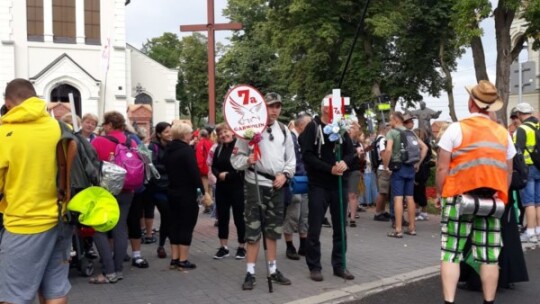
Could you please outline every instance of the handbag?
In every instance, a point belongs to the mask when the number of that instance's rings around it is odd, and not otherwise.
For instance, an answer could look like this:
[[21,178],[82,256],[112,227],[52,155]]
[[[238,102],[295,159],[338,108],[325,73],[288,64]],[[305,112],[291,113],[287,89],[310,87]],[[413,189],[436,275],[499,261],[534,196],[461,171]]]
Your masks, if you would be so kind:
[[290,187],[292,194],[304,194],[308,193],[308,177],[306,176],[293,176],[290,181]]
[[460,215],[474,215],[484,217],[490,217],[501,218],[503,214],[505,209],[505,205],[503,201],[498,198],[493,197],[485,198],[467,194],[463,194],[455,197],[459,212]]
[[392,171],[398,171],[401,167],[402,163],[400,162],[390,161],[390,164],[389,162],[388,168]]

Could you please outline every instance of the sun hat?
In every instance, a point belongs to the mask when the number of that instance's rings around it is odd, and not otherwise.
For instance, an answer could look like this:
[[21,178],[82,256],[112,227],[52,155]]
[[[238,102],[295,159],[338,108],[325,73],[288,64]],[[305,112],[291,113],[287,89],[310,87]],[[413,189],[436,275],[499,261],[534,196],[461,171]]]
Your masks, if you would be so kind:
[[483,110],[493,112],[500,110],[503,106],[503,102],[499,95],[495,86],[490,82],[486,80],[482,80],[476,85],[466,86],[465,88],[478,107]]
[[112,194],[102,187],[93,186],[85,189],[75,195],[68,204],[67,208],[68,210],[80,213],[78,219],[81,224],[92,227],[97,231],[102,232],[106,232],[112,230],[117,224],[119,219],[120,213],[118,202]]

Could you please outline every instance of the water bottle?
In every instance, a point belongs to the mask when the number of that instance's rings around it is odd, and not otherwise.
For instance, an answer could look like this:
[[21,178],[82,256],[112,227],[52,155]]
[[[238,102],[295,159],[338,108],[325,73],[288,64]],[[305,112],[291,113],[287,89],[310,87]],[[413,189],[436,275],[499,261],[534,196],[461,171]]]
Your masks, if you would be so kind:
[[110,152],[108,159],[109,162],[114,163],[115,158],[114,153],[115,152]]
[[200,188],[197,188],[197,200],[199,208],[202,207],[202,193]]

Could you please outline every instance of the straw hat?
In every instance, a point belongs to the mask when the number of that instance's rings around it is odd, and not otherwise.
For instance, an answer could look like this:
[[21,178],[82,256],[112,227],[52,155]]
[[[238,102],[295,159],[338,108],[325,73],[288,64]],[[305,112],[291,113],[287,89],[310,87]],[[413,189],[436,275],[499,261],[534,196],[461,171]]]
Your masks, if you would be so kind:
[[487,111],[493,112],[497,111],[501,109],[503,105],[503,101],[498,94],[496,87],[490,82],[486,80],[482,80],[476,85],[466,86],[465,88],[472,98],[477,106],[481,109]]

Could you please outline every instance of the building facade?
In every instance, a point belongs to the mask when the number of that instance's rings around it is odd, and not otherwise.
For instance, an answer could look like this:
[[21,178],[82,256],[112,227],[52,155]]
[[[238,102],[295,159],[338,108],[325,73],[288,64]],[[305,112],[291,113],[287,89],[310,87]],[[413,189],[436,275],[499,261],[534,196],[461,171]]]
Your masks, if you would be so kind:
[[69,108],[69,93],[73,94],[76,113],[80,116],[86,113],[93,113],[101,117],[105,111],[115,110],[128,115],[130,106],[139,104],[150,105],[145,109],[150,109],[150,124],[161,121],[171,121],[179,116],[179,103],[176,99],[176,86],[178,70],[166,68],[126,43],[125,0],[1,0],[0,5],[0,91],[4,91],[6,83],[15,78],[29,79],[34,85],[39,96],[50,103],[49,108],[54,108],[56,103],[61,103]]

